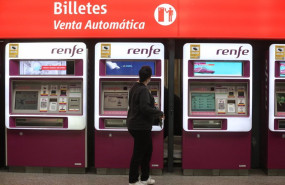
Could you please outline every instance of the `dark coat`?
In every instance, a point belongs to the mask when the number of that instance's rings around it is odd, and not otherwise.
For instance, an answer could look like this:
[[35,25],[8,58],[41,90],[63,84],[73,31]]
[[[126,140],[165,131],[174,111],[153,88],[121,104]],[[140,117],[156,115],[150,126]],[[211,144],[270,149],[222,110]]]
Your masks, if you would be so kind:
[[129,93],[129,107],[127,119],[127,125],[128,129],[133,130],[151,130],[154,123],[154,119],[159,117],[163,115],[163,112],[159,110],[154,107],[154,99],[153,97],[146,86],[142,83],[136,82],[130,90]]

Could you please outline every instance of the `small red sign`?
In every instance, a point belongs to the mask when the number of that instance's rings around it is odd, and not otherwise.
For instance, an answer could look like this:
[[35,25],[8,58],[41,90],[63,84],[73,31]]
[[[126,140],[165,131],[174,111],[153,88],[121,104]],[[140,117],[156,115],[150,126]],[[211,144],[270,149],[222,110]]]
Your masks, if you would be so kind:
[[66,66],[42,66],[42,70],[66,70]]

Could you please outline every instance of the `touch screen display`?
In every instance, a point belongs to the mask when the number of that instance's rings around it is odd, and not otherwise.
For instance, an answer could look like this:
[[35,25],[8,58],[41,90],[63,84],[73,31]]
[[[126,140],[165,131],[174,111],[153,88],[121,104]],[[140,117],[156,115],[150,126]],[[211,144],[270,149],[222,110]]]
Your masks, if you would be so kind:
[[127,111],[128,105],[128,92],[104,92],[104,110],[110,110],[123,111]]
[[15,110],[37,110],[38,108],[38,91],[16,91],[15,94]]
[[191,107],[192,111],[215,111],[215,94],[213,93],[191,93]]
[[276,104],[277,102],[277,112],[285,112],[285,93],[276,93],[276,97],[277,101]]

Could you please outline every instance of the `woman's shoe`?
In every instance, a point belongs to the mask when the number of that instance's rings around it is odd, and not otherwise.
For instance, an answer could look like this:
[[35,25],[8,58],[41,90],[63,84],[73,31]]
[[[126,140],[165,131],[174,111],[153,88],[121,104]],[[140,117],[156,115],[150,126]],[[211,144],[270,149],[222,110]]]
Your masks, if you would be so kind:
[[150,177],[145,181],[141,181],[142,184],[147,185],[151,185],[155,184],[155,180]]
[[138,181],[134,183],[129,183],[129,185],[146,185],[142,183],[143,182]]

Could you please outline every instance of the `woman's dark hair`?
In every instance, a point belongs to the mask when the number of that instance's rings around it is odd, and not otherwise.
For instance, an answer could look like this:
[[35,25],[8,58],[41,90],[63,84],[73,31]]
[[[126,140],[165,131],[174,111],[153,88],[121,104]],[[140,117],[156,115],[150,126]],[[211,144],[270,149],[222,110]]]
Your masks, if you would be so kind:
[[142,66],[139,72],[139,82],[143,82],[150,77],[151,77],[152,73],[152,70],[150,66]]

